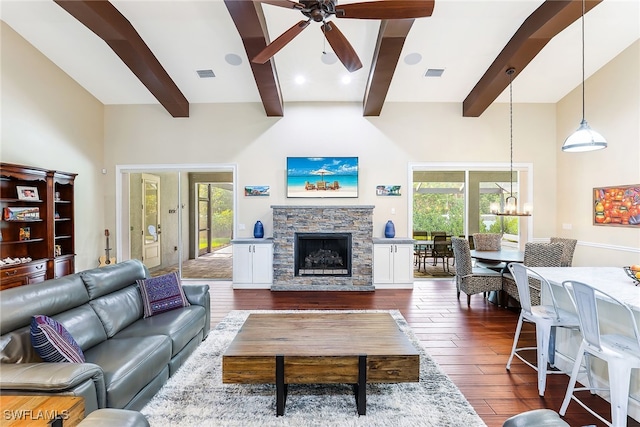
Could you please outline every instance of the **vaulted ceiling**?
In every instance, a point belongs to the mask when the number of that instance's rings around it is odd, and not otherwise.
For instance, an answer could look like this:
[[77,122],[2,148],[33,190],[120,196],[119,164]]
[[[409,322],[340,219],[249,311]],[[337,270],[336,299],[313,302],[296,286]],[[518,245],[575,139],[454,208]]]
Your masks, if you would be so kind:
[[[104,104],[160,104],[174,117],[189,117],[189,104],[204,103],[262,102],[266,116],[283,116],[288,102],[362,102],[364,116],[381,115],[386,102],[460,102],[462,116],[479,117],[491,103],[508,101],[504,94],[509,82],[506,69],[514,67],[514,102],[555,103],[581,83],[581,0],[414,0],[433,5],[431,16],[409,19],[380,20],[331,17],[354,49],[364,66],[351,74],[335,56],[318,23],[313,22],[263,65],[251,61],[259,52],[298,21],[306,19],[290,0],[111,0],[0,0],[0,18],[26,39]],[[640,37],[640,3],[636,0],[586,0],[585,5],[585,72],[588,77]],[[208,78],[200,78],[197,72],[210,70]],[[373,0],[377,5],[398,0]],[[356,2],[343,0],[338,5]]]

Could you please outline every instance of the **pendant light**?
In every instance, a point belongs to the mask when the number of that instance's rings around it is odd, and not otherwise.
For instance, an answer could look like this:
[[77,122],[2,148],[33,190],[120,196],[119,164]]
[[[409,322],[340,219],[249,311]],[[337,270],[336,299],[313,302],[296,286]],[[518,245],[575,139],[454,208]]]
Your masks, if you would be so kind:
[[490,211],[494,214],[500,216],[531,216],[531,208],[529,204],[525,204],[524,212],[518,212],[518,201],[513,192],[513,110],[512,87],[512,79],[515,72],[515,68],[510,68],[505,72],[509,77],[509,93],[510,141],[510,195],[506,198],[505,203],[504,210],[500,211],[499,208],[499,204],[493,202],[490,206]]
[[581,27],[582,41],[582,119],[578,129],[569,136],[564,142],[562,147],[562,151],[569,152],[579,152],[599,150],[607,147],[607,142],[603,136],[590,128],[585,118],[585,55],[584,26],[585,4],[585,0],[582,3]]

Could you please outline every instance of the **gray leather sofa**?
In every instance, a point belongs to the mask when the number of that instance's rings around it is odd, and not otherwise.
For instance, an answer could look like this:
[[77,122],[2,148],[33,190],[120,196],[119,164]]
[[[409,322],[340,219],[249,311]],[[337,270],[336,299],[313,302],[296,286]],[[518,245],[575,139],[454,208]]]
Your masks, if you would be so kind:
[[[150,400],[207,335],[210,329],[209,285],[183,285],[190,306],[143,318],[142,298],[136,280],[149,277],[149,272],[140,261],[131,260],[121,263],[86,271],[36,284],[3,290],[0,294],[0,392],[4,394],[53,394],[76,395],[84,398],[86,415],[100,408],[115,408],[139,410]],[[86,363],[46,363],[41,360],[31,345],[29,327],[32,316],[38,314],[50,316],[66,328],[81,347],[86,358]]]

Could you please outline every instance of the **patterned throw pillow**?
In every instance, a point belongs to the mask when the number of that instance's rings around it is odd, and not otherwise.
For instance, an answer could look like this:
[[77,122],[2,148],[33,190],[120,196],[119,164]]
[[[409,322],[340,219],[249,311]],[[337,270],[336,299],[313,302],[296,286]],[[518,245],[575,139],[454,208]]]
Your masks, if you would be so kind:
[[185,295],[176,272],[144,280],[137,280],[142,296],[145,318],[161,313],[190,305]]
[[41,315],[36,315],[32,317],[30,329],[31,341],[33,347],[40,357],[47,362],[58,362],[81,363],[85,362],[85,358],[82,350],[70,333],[61,324],[47,316]]

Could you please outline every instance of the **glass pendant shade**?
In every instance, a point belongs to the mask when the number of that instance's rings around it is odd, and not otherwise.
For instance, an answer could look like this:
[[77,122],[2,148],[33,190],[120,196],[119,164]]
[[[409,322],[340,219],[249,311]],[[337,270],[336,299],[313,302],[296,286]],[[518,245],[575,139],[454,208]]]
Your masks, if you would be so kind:
[[590,127],[585,119],[583,119],[580,124],[579,128],[566,139],[562,147],[562,151],[571,152],[577,152],[592,151],[607,148],[607,143],[605,139],[602,135],[590,128]]

